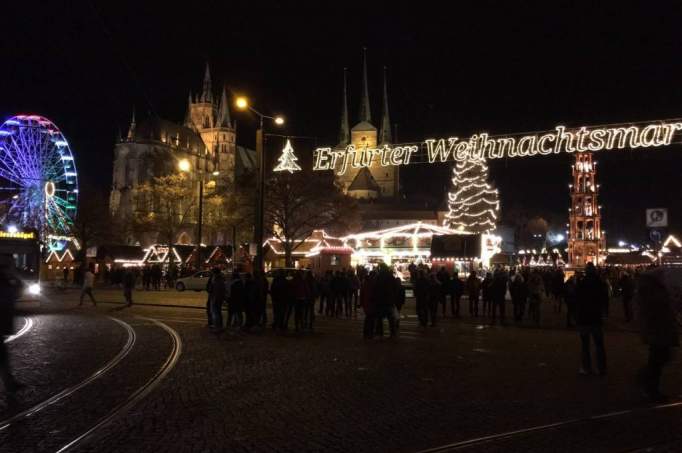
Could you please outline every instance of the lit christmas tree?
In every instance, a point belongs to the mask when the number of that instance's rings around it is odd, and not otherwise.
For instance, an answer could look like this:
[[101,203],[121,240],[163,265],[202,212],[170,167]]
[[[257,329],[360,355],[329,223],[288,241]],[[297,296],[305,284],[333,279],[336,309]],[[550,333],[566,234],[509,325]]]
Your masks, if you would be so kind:
[[295,171],[300,171],[301,167],[295,162],[299,159],[295,156],[293,148],[288,138],[286,144],[282,152],[282,154],[278,159],[279,164],[272,171],[289,171],[291,174]]
[[498,191],[488,181],[488,167],[485,160],[470,160],[457,163],[453,169],[453,190],[448,195],[448,204],[449,212],[445,215],[444,225],[453,229],[476,233],[486,233],[495,229],[499,208]]

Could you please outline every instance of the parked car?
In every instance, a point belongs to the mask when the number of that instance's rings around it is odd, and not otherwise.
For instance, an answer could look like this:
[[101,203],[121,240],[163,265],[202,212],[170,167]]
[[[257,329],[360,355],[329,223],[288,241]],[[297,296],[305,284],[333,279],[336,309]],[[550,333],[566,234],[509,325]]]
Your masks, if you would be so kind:
[[201,291],[205,290],[209,278],[211,274],[211,271],[199,271],[192,275],[187,277],[179,278],[176,283],[175,287],[177,291],[192,290],[197,291]]

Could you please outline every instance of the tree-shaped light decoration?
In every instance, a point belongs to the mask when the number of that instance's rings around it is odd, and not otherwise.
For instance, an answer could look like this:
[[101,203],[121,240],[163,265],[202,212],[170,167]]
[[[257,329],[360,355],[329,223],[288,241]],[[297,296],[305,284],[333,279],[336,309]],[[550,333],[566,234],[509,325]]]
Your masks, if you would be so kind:
[[300,171],[301,167],[295,162],[299,159],[295,156],[294,151],[289,139],[288,138],[286,144],[282,152],[282,154],[278,159],[279,164],[272,170],[277,172],[282,171],[289,171],[291,174],[295,171]]
[[495,229],[499,212],[499,201],[498,192],[492,184],[488,183],[488,169],[485,160],[479,160],[458,161],[453,169],[453,189],[448,195],[448,205],[449,211],[444,218],[444,225],[457,230],[478,233],[486,233]]

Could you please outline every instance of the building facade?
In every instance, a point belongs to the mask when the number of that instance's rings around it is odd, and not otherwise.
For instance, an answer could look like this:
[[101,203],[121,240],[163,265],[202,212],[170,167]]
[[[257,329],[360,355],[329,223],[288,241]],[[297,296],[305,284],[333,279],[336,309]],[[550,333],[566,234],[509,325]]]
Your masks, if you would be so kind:
[[[197,232],[199,184],[204,184],[204,191],[219,190],[231,186],[237,176],[255,167],[255,152],[236,145],[236,122],[231,120],[228,99],[224,87],[218,97],[213,90],[209,67],[207,63],[201,93],[193,97],[190,91],[184,122],[180,124],[157,117],[148,118],[138,124],[134,111],[127,135],[119,139],[114,148],[114,159],[110,209],[115,219],[122,220],[130,219],[139,213],[147,214],[155,208],[137,197],[137,189],[154,178],[178,173],[178,163],[185,159],[191,163],[186,182],[191,185],[196,199],[192,200],[193,211],[188,226],[178,236],[177,241],[187,243],[195,243],[200,240],[205,243],[228,243],[227,238],[219,237],[222,233],[203,232],[201,239],[196,237]],[[157,241],[153,234],[131,234],[127,242],[147,245]],[[203,217],[209,216],[210,212],[204,212]]]

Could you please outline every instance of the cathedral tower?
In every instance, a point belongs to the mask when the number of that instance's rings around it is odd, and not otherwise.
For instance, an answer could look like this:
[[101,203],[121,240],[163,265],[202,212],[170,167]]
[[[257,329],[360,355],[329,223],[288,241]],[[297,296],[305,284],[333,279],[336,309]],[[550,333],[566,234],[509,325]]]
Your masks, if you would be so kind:
[[[399,189],[399,168],[393,166],[383,167],[375,158],[370,166],[365,172],[358,168],[348,168],[345,174],[338,178],[349,195],[359,198],[392,198],[397,196]],[[357,150],[374,149],[381,145],[387,145],[391,143],[391,136],[388,103],[386,74],[384,71],[384,88],[382,128],[380,135],[375,125],[371,121],[371,111],[369,95],[366,49],[363,49],[362,92],[359,111],[359,122],[353,126],[350,132],[350,142]],[[347,136],[347,101],[345,75],[344,70],[344,83],[342,116],[339,147],[346,147],[342,138]]]

